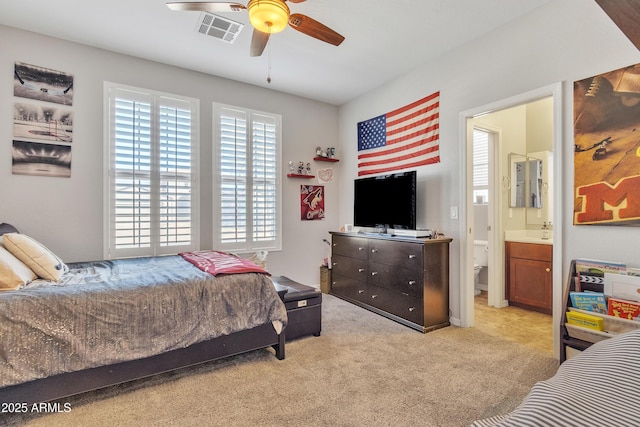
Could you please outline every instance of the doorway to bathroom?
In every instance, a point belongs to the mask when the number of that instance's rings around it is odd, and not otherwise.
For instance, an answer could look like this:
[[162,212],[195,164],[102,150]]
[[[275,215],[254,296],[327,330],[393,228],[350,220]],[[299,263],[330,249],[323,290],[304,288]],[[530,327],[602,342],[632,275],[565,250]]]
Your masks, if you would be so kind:
[[[461,212],[461,322],[462,326],[474,326],[477,288],[487,293],[481,294],[480,303],[494,310],[511,309],[507,300],[505,270],[505,235],[507,230],[517,232],[536,240],[544,224],[553,223],[553,258],[550,263],[552,314],[549,324],[556,325],[561,312],[562,275],[561,256],[562,219],[559,191],[553,191],[555,185],[540,173],[531,182],[521,183],[514,173],[515,155],[521,154],[527,169],[531,160],[545,159],[535,163],[557,177],[560,184],[561,154],[561,94],[562,84],[558,83],[547,87],[461,113],[461,153],[467,166],[461,173],[463,208]],[[545,339],[551,340],[554,356],[559,358],[559,338],[557,328],[549,326]],[[487,252],[486,265],[479,270],[474,256],[486,241]],[[518,191],[526,191],[526,204],[520,206],[515,204]],[[546,115],[548,123],[536,122],[536,115]],[[486,151],[478,147],[478,139],[486,139]],[[478,316],[486,315],[486,310],[478,310]],[[503,328],[493,326],[497,330],[508,330],[508,325]],[[485,183],[480,179],[482,174],[487,174]],[[494,322],[499,316],[493,314]]]

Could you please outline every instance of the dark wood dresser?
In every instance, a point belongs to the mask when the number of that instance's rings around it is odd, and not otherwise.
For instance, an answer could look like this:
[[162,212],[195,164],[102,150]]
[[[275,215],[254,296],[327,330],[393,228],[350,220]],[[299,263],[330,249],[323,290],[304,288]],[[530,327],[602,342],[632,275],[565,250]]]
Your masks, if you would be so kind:
[[437,239],[407,238],[332,232],[332,277],[331,294],[420,331],[426,332],[449,325],[449,245],[452,239],[443,238]]

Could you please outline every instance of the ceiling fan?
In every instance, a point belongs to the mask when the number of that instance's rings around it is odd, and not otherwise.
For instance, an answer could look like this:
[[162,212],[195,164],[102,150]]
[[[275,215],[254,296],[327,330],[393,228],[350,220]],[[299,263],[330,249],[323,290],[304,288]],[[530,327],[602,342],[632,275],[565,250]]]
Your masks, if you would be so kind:
[[298,3],[304,2],[306,0],[250,0],[246,6],[235,2],[168,2],[167,6],[171,9],[177,11],[233,12],[241,12],[248,10],[250,22],[254,28],[250,51],[250,56],[260,56],[263,52],[271,34],[279,32],[286,28],[287,24],[297,31],[324,42],[337,46],[341,44],[345,38],[335,31],[315,20],[303,14],[291,14],[289,8],[285,2]]

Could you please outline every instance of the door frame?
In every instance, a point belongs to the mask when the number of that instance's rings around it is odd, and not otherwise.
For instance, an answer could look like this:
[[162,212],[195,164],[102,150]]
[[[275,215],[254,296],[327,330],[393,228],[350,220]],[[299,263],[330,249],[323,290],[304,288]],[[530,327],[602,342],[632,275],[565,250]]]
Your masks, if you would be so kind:
[[[563,83],[559,82],[547,86],[461,112],[459,118],[459,151],[461,158],[460,179],[461,184],[459,198],[461,202],[460,217],[460,258],[461,272],[460,279],[461,327],[472,327],[474,319],[473,232],[472,172],[473,165],[472,148],[472,127],[469,123],[469,119],[482,115],[518,106],[551,96],[553,100],[553,171],[554,175],[553,212],[553,260],[552,264],[553,334],[553,355],[558,360],[560,355],[559,324],[562,313],[562,292],[563,282],[562,278],[563,228],[563,176],[562,172],[563,156],[562,131],[563,127],[562,113],[563,95]],[[494,243],[502,245],[504,240],[501,235]]]

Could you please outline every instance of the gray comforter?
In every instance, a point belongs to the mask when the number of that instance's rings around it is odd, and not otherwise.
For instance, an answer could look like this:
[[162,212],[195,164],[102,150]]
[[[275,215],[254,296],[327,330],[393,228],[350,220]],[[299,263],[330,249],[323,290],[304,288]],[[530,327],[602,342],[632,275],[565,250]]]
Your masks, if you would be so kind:
[[213,277],[177,256],[171,256],[69,264],[70,270],[59,283],[36,281],[18,291],[0,292],[0,388],[57,374],[147,357],[227,334],[269,323],[273,324],[278,334],[287,321],[286,310],[267,275],[250,273]]

